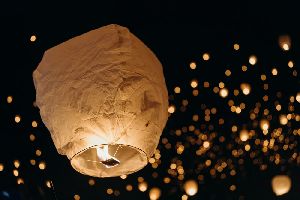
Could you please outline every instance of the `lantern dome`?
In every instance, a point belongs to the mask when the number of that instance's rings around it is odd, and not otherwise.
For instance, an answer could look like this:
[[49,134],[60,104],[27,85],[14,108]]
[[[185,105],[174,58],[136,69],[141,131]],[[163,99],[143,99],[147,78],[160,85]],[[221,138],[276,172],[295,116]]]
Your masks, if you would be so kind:
[[278,196],[288,193],[291,188],[291,180],[289,176],[283,175],[278,175],[274,177],[273,178],[271,183],[272,187],[272,188],[275,194]]
[[88,175],[98,177],[110,177],[133,173],[139,170],[145,166],[157,147],[161,134],[168,117],[168,96],[162,67],[159,61],[150,49],[124,27],[117,25],[108,25],[73,38],[46,51],[40,63],[33,74],[34,83],[36,90],[36,103],[40,110],[40,114],[44,123],[49,130],[54,143],[59,153],[68,157],[73,168],[79,172]]
[[185,182],[183,187],[184,187],[185,192],[190,196],[194,196],[198,191],[198,183],[194,180],[189,180]]

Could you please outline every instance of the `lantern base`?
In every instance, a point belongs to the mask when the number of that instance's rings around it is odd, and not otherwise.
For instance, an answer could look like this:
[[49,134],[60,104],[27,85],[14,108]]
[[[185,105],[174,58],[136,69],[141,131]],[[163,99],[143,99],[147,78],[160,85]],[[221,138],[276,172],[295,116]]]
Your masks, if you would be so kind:
[[70,160],[72,167],[77,171],[83,174],[96,177],[112,177],[124,175],[133,173],[143,168],[148,162],[147,156],[145,152],[135,147],[127,145],[121,144],[114,144],[108,145],[108,154],[111,156],[109,160],[104,161],[100,159],[98,154],[97,156],[97,149],[102,148],[104,144],[96,145],[89,147],[78,153],[73,156]]

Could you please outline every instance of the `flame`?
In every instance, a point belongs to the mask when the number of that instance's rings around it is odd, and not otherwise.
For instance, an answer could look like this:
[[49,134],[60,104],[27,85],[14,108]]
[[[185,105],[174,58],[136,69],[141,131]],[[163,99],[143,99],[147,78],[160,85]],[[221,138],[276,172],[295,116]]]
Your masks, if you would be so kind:
[[111,157],[108,152],[108,145],[104,145],[101,147],[97,148],[97,154],[98,158],[102,161],[105,161],[111,158]]
[[[101,163],[107,168],[115,167],[116,166],[120,164],[120,161],[116,158],[115,157],[110,155],[108,151],[108,145],[103,145],[103,146],[96,148],[97,152],[97,155]],[[116,154],[117,150],[115,153]]]

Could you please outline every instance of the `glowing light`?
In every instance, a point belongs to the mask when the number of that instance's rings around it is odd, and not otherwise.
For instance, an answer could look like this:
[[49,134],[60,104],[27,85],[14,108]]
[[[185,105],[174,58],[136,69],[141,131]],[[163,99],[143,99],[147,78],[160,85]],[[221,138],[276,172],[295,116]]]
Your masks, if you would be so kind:
[[20,184],[18,185],[23,184],[24,184],[24,180],[22,178],[18,178],[17,180],[17,184]]
[[40,170],[44,170],[46,167],[46,163],[42,161],[42,162],[39,163],[39,168]]
[[181,199],[183,200],[187,200],[188,198],[188,196],[184,194],[185,195],[182,195]]
[[161,195],[161,190],[159,188],[156,187],[152,188],[149,192],[149,196],[150,200],[155,200],[159,199],[159,198]]
[[80,200],[80,196],[76,194],[75,196],[74,194],[74,200]]
[[173,113],[175,112],[175,106],[174,105],[170,105],[168,108],[168,112],[172,114]]
[[289,50],[289,45],[287,44],[283,44],[282,47],[285,51]]
[[31,159],[30,162],[31,165],[35,165],[36,163],[37,162],[33,159]]
[[14,163],[15,168],[19,168],[20,167],[20,163],[19,160],[15,160]]
[[38,125],[39,124],[35,121],[32,121],[32,127],[36,128]]
[[29,141],[34,141],[35,139],[35,135],[34,134],[30,134],[29,139],[31,140]]
[[210,59],[210,55],[208,53],[204,53],[202,57],[203,57],[203,60],[208,61]]
[[289,61],[288,63],[288,67],[291,68],[295,67],[294,66],[294,65],[293,61]]
[[138,188],[141,192],[145,192],[147,190],[148,186],[149,185],[145,182],[141,182],[140,184],[139,182]]
[[260,125],[261,129],[264,131],[268,130],[269,128],[269,121],[267,120],[261,120]]
[[7,99],[7,103],[12,103],[13,99],[13,97],[12,96],[8,96]]
[[128,184],[127,186],[126,184],[126,190],[128,191],[132,191],[133,188],[132,185]]
[[251,88],[250,84],[246,83],[242,83],[240,86],[241,89],[244,95],[249,95],[251,90]]
[[273,192],[278,196],[288,193],[291,188],[291,181],[290,177],[289,177],[285,175],[278,175],[274,177],[273,178],[271,183],[273,190]]
[[278,76],[278,70],[275,68],[273,68],[272,71],[272,75],[276,76],[277,74]]
[[15,118],[15,122],[18,123],[22,120],[21,119],[20,115],[16,115]]
[[45,183],[48,188],[51,188],[51,183],[48,179]]
[[230,70],[226,70],[225,73],[226,76],[230,76],[231,75],[231,71]]
[[195,62],[191,62],[190,65],[191,70],[192,69],[196,69],[196,63]]
[[32,42],[35,42],[37,38],[35,35],[32,35],[30,38],[31,43]]
[[235,51],[239,50],[240,47],[239,44],[235,43],[237,44],[234,44],[234,50],[237,50]]
[[120,178],[123,179],[123,180],[127,178],[127,175],[121,175]]
[[243,72],[247,71],[247,66],[243,65],[242,67],[242,71],[245,71]]
[[205,81],[203,84],[204,88],[208,88],[210,86],[209,82]]
[[266,80],[266,75],[264,74],[261,75],[261,80],[264,81]]
[[1,173],[4,169],[4,166],[1,162],[0,164],[0,171]]
[[110,188],[108,188],[106,192],[108,192],[106,193],[110,195],[113,194],[113,190]]
[[13,175],[17,177],[18,175],[19,177],[19,173],[18,170],[14,169],[13,171]]
[[90,186],[94,186],[95,184],[95,180],[91,178],[90,178],[88,182],[88,183]]
[[184,186],[184,189],[187,195],[192,196],[194,196],[198,191],[198,185],[196,181],[194,180],[189,180],[185,182],[183,188]]
[[246,146],[245,144],[245,150],[248,151],[252,148],[251,147],[248,143]]
[[288,123],[288,119],[287,116],[282,114],[282,115],[279,116],[279,118],[280,124],[285,125]]
[[232,191],[235,191],[236,190],[236,186],[235,185],[231,185],[229,189]]
[[178,94],[179,93],[181,92],[181,88],[179,87],[175,87],[174,90],[174,92]]
[[241,130],[240,133],[240,137],[241,141],[245,142],[246,141],[249,139],[249,135],[248,131],[244,129],[245,130]]
[[190,84],[192,88],[196,88],[198,85],[198,81],[196,80],[192,80]]
[[240,111],[242,111],[240,107],[236,107],[235,113],[236,112],[238,114],[242,112]]
[[41,150],[37,149],[35,153],[36,153],[37,156],[41,156],[42,153]]
[[225,84],[222,82],[219,83],[219,88],[221,88],[221,89],[225,87]]
[[109,156],[108,145],[103,145],[100,147],[96,148],[97,152],[97,155],[101,163],[107,168],[115,167],[116,166],[120,164],[120,161],[114,157],[110,155]]
[[222,88],[219,92],[220,96],[224,98],[226,98],[228,95],[228,90],[226,88]]
[[298,92],[296,96],[296,100],[299,104],[300,102],[300,92],[299,93]]
[[252,54],[249,58],[249,62],[251,65],[255,65],[257,62],[257,57],[253,55]]
[[204,141],[203,143],[203,147],[206,148],[206,149],[210,147],[210,143],[208,141]]

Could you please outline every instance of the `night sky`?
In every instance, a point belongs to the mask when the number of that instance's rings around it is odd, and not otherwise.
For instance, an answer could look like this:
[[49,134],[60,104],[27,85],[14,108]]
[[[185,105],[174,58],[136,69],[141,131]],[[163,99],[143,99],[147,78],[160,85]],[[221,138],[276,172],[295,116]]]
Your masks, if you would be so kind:
[[[225,1],[200,1],[196,3],[185,1],[167,1],[142,2],[106,1],[96,3],[80,2],[64,3],[51,1],[43,2],[21,2],[1,3],[0,8],[1,39],[0,108],[0,200],[55,200],[80,199],[86,200],[111,199],[149,199],[149,192],[154,186],[161,189],[161,199],[186,199],[184,184],[187,180],[195,180],[198,184],[198,194],[187,199],[235,200],[274,199],[298,199],[300,188],[300,150],[298,144],[300,140],[300,84],[299,73],[300,32],[299,23],[300,15],[297,5],[288,1],[263,3],[252,1],[243,2]],[[163,132],[154,158],[155,162],[149,164],[143,169],[123,179],[119,177],[101,179],[82,175],[72,168],[67,157],[58,154],[47,129],[40,118],[39,110],[35,105],[35,89],[33,84],[32,75],[46,50],[71,38],[102,26],[114,23],[125,26],[151,49],[162,63],[169,96],[169,119]],[[277,197],[272,190],[271,181],[274,176],[279,174],[288,175],[293,183],[291,189],[287,194]],[[287,51],[281,48],[278,41],[280,36],[287,36],[292,41]],[[249,136],[246,141],[241,141],[239,133],[246,129]],[[250,93],[246,95],[241,87],[242,83],[251,88]],[[142,193],[137,186],[147,183],[147,190]],[[265,122],[269,125],[266,132],[262,126]]]

